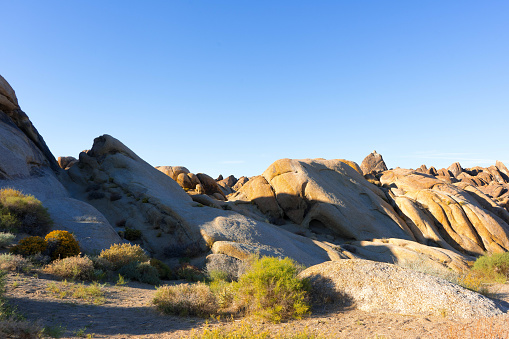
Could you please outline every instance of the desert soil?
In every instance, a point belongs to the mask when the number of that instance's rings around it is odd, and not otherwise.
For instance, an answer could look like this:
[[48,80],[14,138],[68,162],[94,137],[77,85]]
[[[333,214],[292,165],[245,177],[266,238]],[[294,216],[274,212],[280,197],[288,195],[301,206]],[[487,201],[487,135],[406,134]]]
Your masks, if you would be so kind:
[[[65,329],[62,338],[77,338],[76,333],[95,338],[184,338],[202,331],[204,327],[232,329],[248,323],[256,329],[274,334],[292,334],[303,330],[329,338],[509,338],[509,314],[487,319],[451,319],[445,313],[443,317],[420,316],[409,316],[394,314],[377,314],[364,312],[353,308],[343,309],[315,309],[311,317],[279,324],[263,323],[253,319],[217,321],[218,320],[162,315],[150,304],[156,288],[145,284],[131,282],[124,286],[104,285],[105,301],[97,306],[90,302],[66,297],[62,299],[48,291],[48,285],[57,282],[48,276],[41,275],[9,274],[6,295],[11,305],[29,321],[39,321],[42,326]],[[503,302],[509,302],[509,284],[490,286],[494,297]]]

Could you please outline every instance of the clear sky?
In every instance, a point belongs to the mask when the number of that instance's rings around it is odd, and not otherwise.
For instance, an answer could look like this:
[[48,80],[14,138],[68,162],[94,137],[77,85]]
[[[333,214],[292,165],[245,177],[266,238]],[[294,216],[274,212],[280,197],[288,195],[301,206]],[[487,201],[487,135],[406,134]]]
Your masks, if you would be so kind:
[[273,161],[282,158],[343,158],[359,162],[373,150],[383,155],[388,167],[416,168],[422,164],[442,168],[458,160],[464,167],[492,165],[498,159],[509,163],[509,1],[361,1],[348,0],[320,1],[207,0],[201,1],[17,1],[0,0],[2,31],[0,54],[0,72],[16,91],[20,105],[42,135],[55,156],[70,155],[77,157],[80,151],[90,148],[95,137],[106,133],[116,137],[152,165],[183,165],[196,174],[249,176],[261,174]]

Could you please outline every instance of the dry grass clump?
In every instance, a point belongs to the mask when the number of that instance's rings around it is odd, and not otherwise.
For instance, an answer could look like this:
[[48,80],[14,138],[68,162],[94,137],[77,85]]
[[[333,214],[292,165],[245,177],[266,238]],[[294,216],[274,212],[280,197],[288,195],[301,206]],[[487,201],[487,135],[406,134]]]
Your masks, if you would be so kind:
[[54,261],[48,265],[43,269],[44,272],[50,274],[57,276],[61,278],[67,279],[92,280],[94,277],[94,268],[93,261],[89,257],[85,256],[82,257],[78,256],[74,256]]
[[101,251],[99,258],[110,269],[115,271],[126,265],[137,262],[145,262],[149,261],[149,257],[145,253],[142,248],[138,245],[133,245],[126,243],[122,244],[114,244],[108,249]]
[[482,256],[478,258],[475,262],[472,269],[482,274],[487,278],[499,282],[504,283],[509,277],[509,252],[505,252],[503,253],[499,253],[488,256]]
[[21,232],[33,235],[43,235],[48,232],[52,225],[52,221],[47,210],[38,199],[30,195],[25,195],[19,191],[9,188],[0,189],[0,229],[6,231],[16,233]]
[[157,289],[153,302],[159,310],[165,313],[170,314],[185,316],[189,315],[206,316],[217,313],[218,308],[215,297],[212,293],[208,285],[204,283],[199,282],[194,284],[184,284],[173,286],[166,285]]
[[0,338],[32,339],[43,338],[42,332],[43,332],[42,326],[38,322],[26,321],[22,321],[10,318],[6,319],[0,321]]
[[103,289],[103,285],[95,282],[89,285],[82,283],[73,283],[65,280],[62,282],[53,282],[48,284],[46,290],[52,294],[56,297],[62,299],[78,299],[82,300],[98,305],[103,304],[105,301],[104,293]]
[[240,324],[236,325],[229,329],[218,327],[213,328],[212,326],[208,325],[201,330],[195,330],[186,338],[193,339],[266,339],[270,338],[279,339],[319,339],[324,338],[311,332],[307,329],[293,333],[274,333],[261,327],[257,328],[244,319]]
[[17,272],[25,272],[29,271],[33,266],[31,262],[27,259],[20,255],[10,254],[2,254],[0,257],[0,270],[6,271]]

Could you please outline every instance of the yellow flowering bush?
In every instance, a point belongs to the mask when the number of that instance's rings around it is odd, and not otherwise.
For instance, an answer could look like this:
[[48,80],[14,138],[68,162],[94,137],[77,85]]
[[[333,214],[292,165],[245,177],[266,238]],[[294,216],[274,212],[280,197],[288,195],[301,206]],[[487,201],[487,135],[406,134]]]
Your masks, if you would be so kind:
[[18,244],[11,249],[11,253],[19,254],[25,256],[35,255],[36,254],[45,252],[47,248],[47,243],[44,238],[37,236],[32,236],[20,240]]
[[66,231],[60,230],[55,230],[46,235],[45,239],[48,244],[50,255],[52,260],[59,259],[76,256],[80,253],[80,249],[79,244],[72,234]]

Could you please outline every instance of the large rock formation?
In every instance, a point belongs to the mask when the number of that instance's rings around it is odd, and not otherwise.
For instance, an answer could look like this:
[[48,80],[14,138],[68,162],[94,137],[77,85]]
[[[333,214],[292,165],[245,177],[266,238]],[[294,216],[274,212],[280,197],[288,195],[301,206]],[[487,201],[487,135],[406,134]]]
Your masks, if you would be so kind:
[[261,210],[272,216],[282,216],[294,223],[319,232],[332,232],[336,237],[346,239],[364,240],[376,238],[393,237],[410,240],[414,239],[412,233],[405,223],[398,216],[390,205],[383,199],[384,195],[378,188],[366,181],[356,169],[344,160],[335,160],[311,159],[301,160],[283,159],[275,162],[260,176],[250,180],[229,200],[249,200],[258,205]]
[[32,195],[39,199],[48,210],[54,222],[53,228],[73,232],[80,243],[82,250],[86,252],[95,252],[108,247],[112,244],[121,240],[106,219],[93,207],[80,201],[72,199],[57,177],[61,171],[56,161],[43,140],[24,112],[20,109],[14,91],[0,75],[0,188],[10,187]]
[[[211,248],[214,253],[220,253],[243,259],[250,253],[258,252],[262,255],[288,256],[306,265],[316,264],[330,259],[328,251],[317,245],[311,240],[238,213],[233,210],[204,206],[194,201],[176,182],[159,170],[152,167],[119,141],[108,135],[95,138],[92,150],[80,154],[78,163],[69,169],[68,173],[73,182],[68,186],[77,198],[87,201],[103,213],[111,223],[142,231],[143,246],[157,257],[164,260],[172,257],[205,255]],[[200,182],[206,181],[202,175]]]
[[509,251],[509,226],[507,222],[509,216],[501,211],[499,216],[484,207],[479,203],[478,199],[485,199],[488,205],[487,198],[477,194],[477,199],[470,193],[474,188],[465,183],[451,184],[430,175],[410,170],[397,169],[384,172],[380,179],[381,183],[391,187],[389,194],[419,242],[430,244],[435,244],[444,248],[453,249],[471,255]]
[[490,317],[501,314],[508,310],[499,308],[493,301],[477,293],[465,289],[440,278],[389,264],[363,260],[355,259],[330,262],[326,262],[309,268],[300,273],[299,277],[310,279],[315,291],[320,291],[331,294],[330,289],[334,290],[345,299],[353,303],[356,308],[370,312],[397,313],[409,315],[424,315],[445,316],[455,318]]

